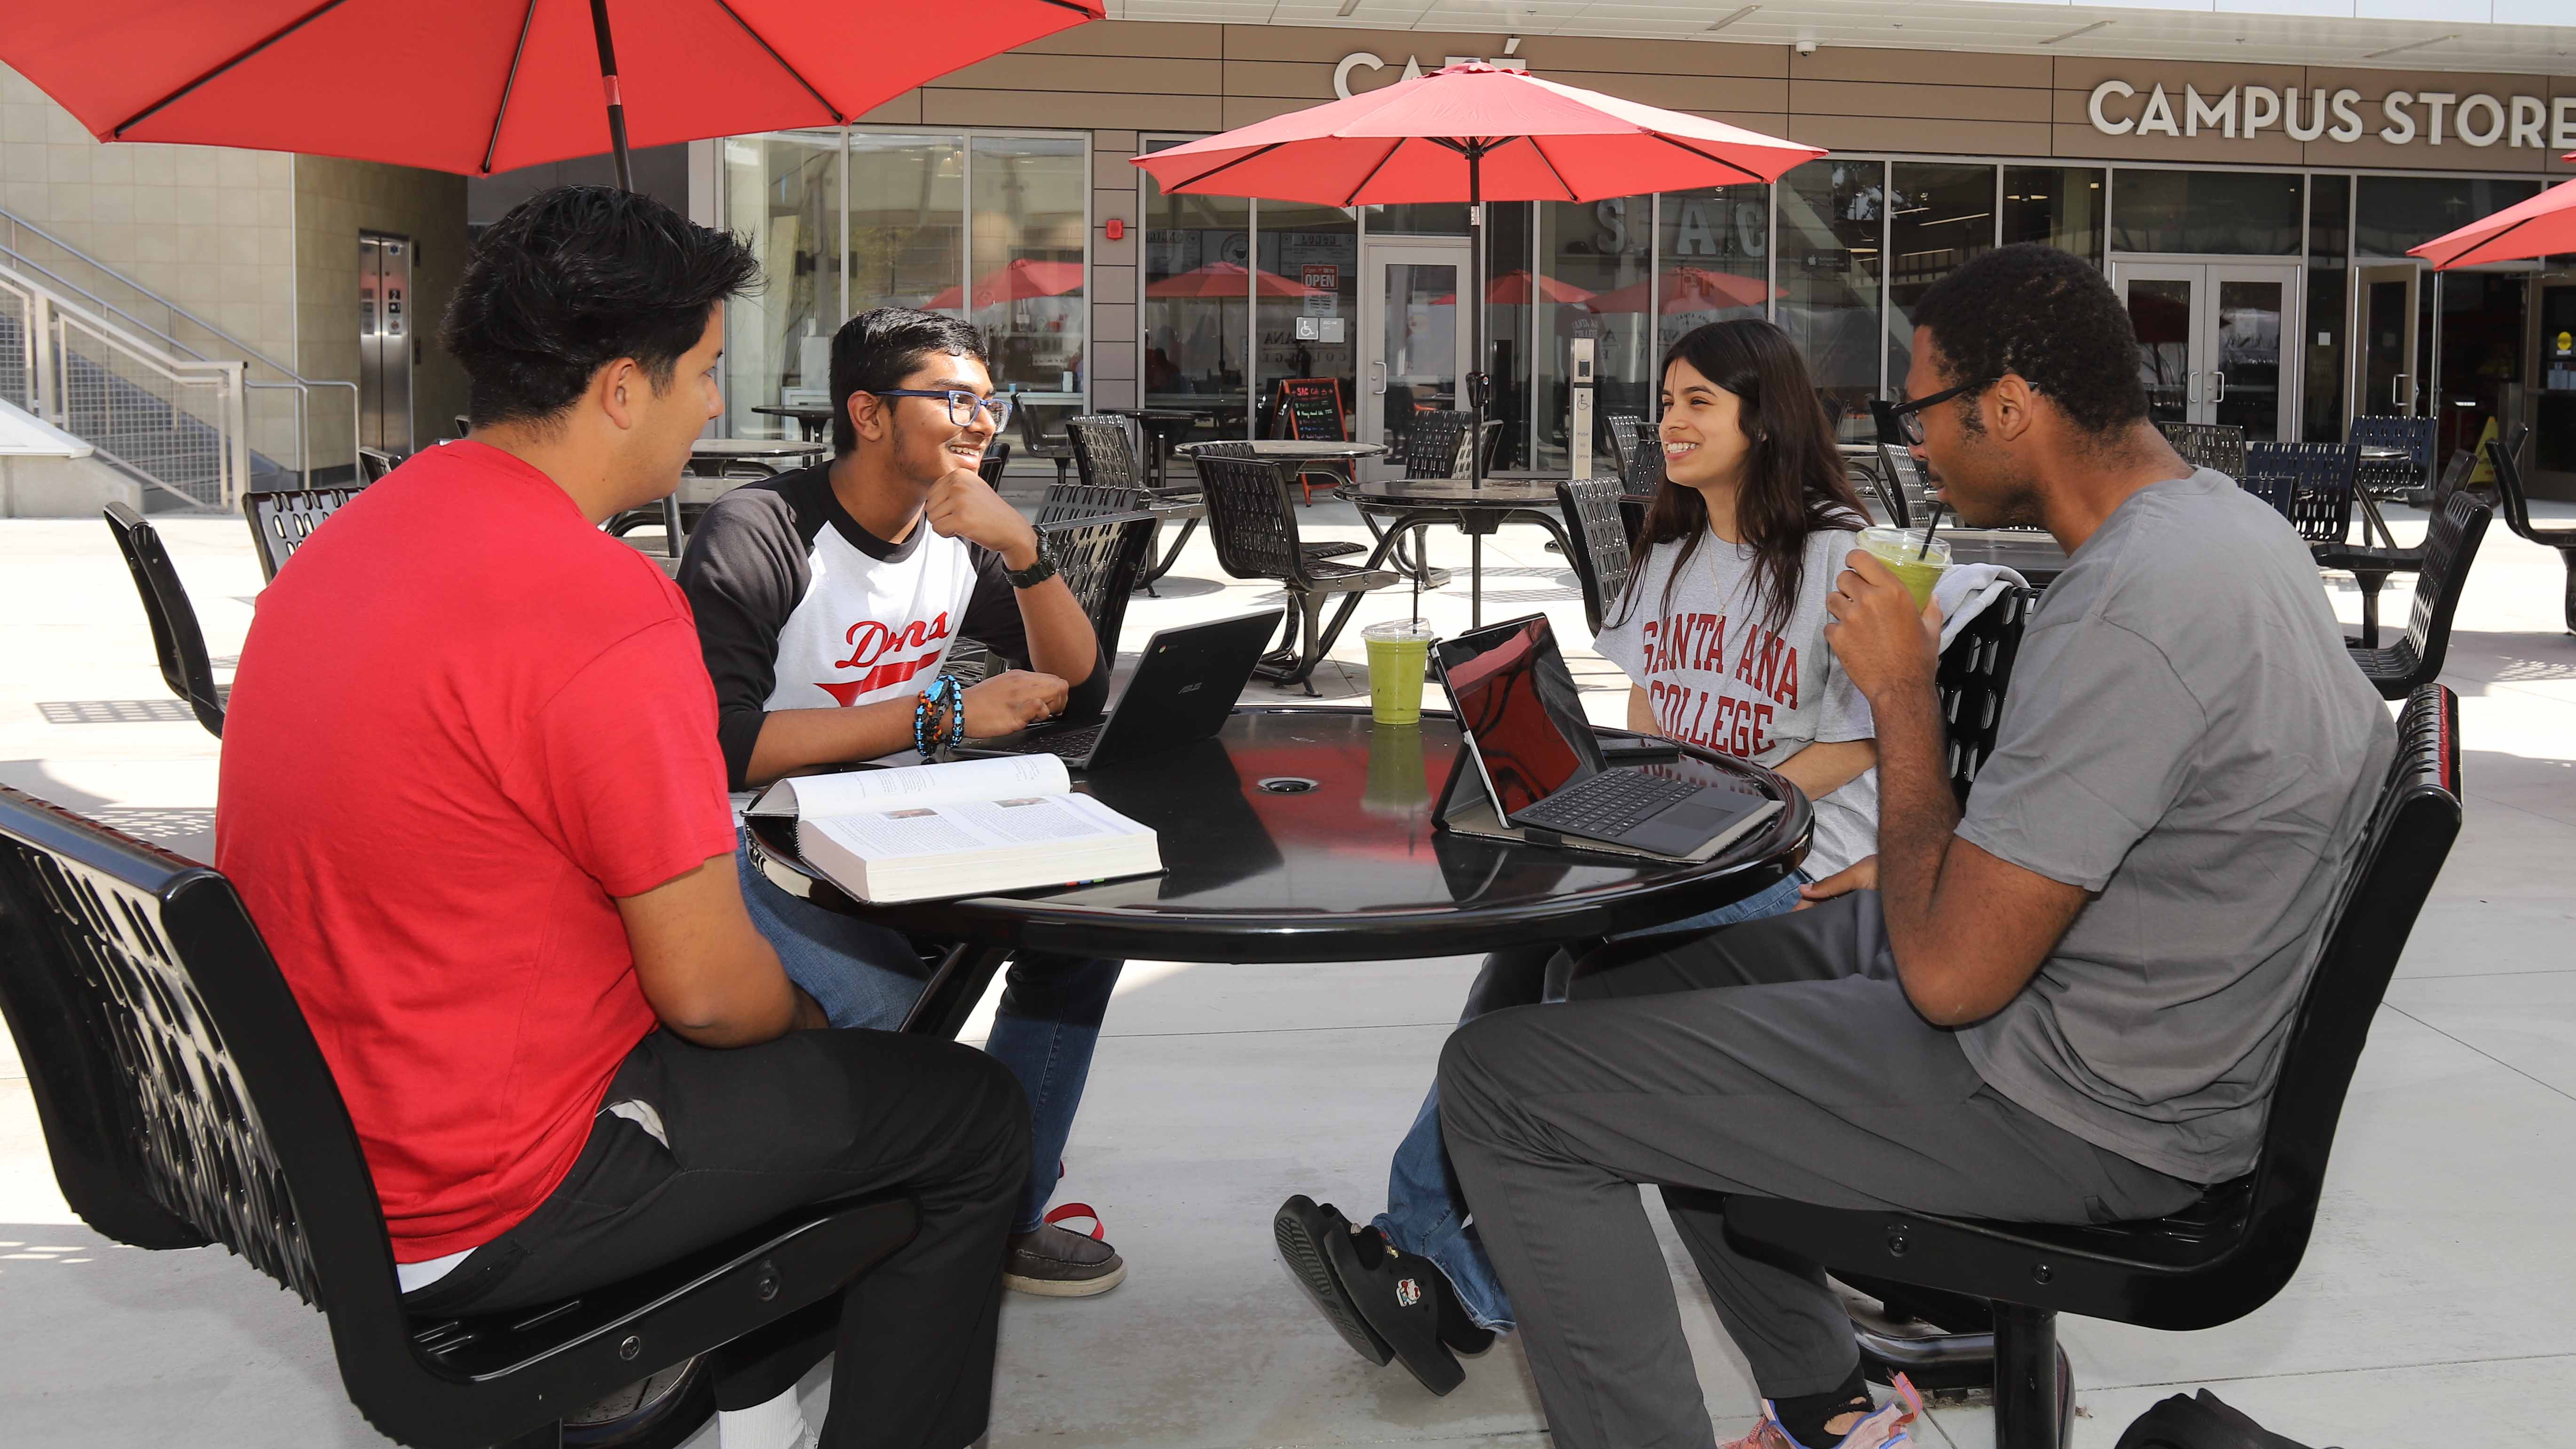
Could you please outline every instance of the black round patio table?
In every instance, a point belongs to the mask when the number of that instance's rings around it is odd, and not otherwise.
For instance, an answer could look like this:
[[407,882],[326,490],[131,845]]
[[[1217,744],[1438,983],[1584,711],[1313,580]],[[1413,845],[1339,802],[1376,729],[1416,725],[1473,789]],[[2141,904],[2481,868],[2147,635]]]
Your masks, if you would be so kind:
[[1738,901],[1782,879],[1804,855],[1813,817],[1804,796],[1773,772],[1697,748],[1650,768],[1781,802],[1784,809],[1706,862],[1668,862],[1478,838],[1433,829],[1433,809],[1461,743],[1451,717],[1429,710],[1420,726],[1375,726],[1364,708],[1242,705],[1216,737],[1178,751],[1078,775],[1075,787],[1156,830],[1167,871],[1159,876],[953,900],[874,905],[852,901],[798,859],[792,823],[769,816],[750,820],[755,857],[771,880],[818,903],[929,940],[952,942],[902,1029],[953,1036],[1012,950],[1094,957],[1233,963],[1355,961],[1477,953],[1505,946],[1583,940],[1667,923]]
[[1548,532],[1568,559],[1578,545],[1565,531],[1556,496],[1557,479],[1487,477],[1479,487],[1464,479],[1387,479],[1364,482],[1341,492],[1365,514],[1392,518],[1364,567],[1378,569],[1408,532],[1415,535],[1413,566],[1405,572],[1421,569],[1427,587],[1432,573],[1420,543],[1421,533],[1437,523],[1456,527],[1470,539],[1470,626],[1481,627],[1482,540],[1510,521],[1533,522]]

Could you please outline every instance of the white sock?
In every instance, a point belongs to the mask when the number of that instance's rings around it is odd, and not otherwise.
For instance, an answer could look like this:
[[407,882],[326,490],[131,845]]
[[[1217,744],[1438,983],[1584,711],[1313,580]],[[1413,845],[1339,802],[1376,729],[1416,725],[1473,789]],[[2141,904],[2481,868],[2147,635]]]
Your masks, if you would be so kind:
[[792,1387],[770,1400],[743,1410],[719,1411],[719,1449],[805,1449],[809,1433],[799,1406],[796,1388]]

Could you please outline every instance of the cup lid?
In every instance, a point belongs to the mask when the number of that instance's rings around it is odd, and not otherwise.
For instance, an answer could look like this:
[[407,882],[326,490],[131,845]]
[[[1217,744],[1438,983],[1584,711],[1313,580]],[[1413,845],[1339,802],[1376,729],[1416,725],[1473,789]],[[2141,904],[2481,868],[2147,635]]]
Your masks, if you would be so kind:
[[1428,642],[1438,637],[1435,631],[1422,621],[1410,620],[1389,620],[1365,626],[1362,631],[1363,639],[1405,642],[1418,640]]

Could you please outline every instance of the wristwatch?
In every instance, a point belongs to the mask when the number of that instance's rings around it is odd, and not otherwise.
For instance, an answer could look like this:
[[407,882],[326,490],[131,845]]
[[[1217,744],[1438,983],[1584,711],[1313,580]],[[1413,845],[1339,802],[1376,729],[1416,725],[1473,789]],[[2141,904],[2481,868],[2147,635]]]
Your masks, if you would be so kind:
[[1037,539],[1035,561],[1025,570],[1011,570],[1005,567],[1004,573],[1016,591],[1034,587],[1057,575],[1057,568],[1049,555],[1046,537],[1041,532]]

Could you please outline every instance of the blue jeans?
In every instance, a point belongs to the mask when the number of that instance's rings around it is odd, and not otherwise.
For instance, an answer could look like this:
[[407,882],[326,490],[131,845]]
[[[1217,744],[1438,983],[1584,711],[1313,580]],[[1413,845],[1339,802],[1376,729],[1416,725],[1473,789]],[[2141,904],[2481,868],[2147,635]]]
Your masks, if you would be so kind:
[[[1124,962],[1025,954],[1014,956],[1006,970],[1004,991],[985,1050],[1017,1076],[1031,1105],[1031,1165],[1011,1230],[1016,1233],[1037,1229],[1057,1183],[1063,1151],[1079,1105],[1105,1013]],[[815,999],[835,1028],[896,1029],[924,987],[923,965],[912,941],[896,931],[813,905],[780,889],[754,868],[738,848],[738,870],[751,920],[776,951],[790,979]]]
[[[1373,1222],[1399,1249],[1427,1257],[1441,1269],[1478,1325],[1506,1334],[1514,1329],[1511,1306],[1480,1240],[1450,1166],[1442,1136],[1437,1084],[1433,1086],[1391,1160],[1386,1211]],[[1549,999],[1542,986],[1555,947],[1490,955],[1471,990],[1460,1024],[1493,1010]],[[1811,879],[1799,870],[1769,889],[1731,905],[1625,937],[1697,934],[1723,926],[1785,913],[1798,904],[1798,887]]]

